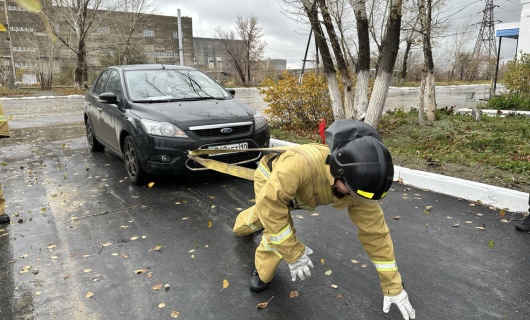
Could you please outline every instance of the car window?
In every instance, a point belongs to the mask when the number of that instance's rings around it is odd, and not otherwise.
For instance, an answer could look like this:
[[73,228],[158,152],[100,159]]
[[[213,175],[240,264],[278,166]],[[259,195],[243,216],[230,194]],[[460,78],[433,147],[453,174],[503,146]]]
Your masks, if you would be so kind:
[[175,70],[161,69],[159,70],[142,70],[126,71],[125,76],[128,90],[131,96],[132,100],[160,100],[209,98],[224,99],[231,97],[229,93],[221,86],[211,78],[202,72],[197,70]]
[[121,101],[123,97],[123,93],[119,74],[117,70],[113,70],[108,78],[107,84],[105,92],[111,92],[115,94],[116,95],[118,100]]
[[96,83],[94,84],[93,89],[94,87],[93,92],[98,95],[105,92],[106,84],[108,78],[111,70],[105,70],[98,79]]

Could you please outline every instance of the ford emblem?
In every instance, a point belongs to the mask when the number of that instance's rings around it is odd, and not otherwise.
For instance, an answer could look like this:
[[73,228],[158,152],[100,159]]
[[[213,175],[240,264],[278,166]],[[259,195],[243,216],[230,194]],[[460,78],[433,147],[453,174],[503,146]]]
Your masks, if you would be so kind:
[[230,128],[224,128],[219,131],[224,134],[229,134],[233,132],[234,131]]

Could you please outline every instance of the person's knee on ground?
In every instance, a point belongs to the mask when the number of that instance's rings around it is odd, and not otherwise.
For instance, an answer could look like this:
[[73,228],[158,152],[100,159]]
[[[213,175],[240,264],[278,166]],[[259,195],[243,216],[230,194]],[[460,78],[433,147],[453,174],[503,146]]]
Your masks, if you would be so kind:
[[255,206],[253,206],[239,213],[234,224],[233,229],[234,234],[238,236],[246,236],[258,231],[264,228],[263,227],[259,219],[259,216],[254,212]]

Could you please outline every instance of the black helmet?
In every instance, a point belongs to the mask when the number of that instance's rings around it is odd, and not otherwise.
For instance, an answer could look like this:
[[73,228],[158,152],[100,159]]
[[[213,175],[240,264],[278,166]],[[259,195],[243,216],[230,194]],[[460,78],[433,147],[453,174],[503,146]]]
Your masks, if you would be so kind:
[[392,183],[394,173],[392,160],[389,152],[386,147],[382,144],[380,136],[374,128],[363,122],[356,120],[341,120],[332,124],[326,131],[326,140],[331,152],[329,160],[330,167],[330,171],[333,177],[340,180],[352,191],[362,197],[374,200],[384,198]]

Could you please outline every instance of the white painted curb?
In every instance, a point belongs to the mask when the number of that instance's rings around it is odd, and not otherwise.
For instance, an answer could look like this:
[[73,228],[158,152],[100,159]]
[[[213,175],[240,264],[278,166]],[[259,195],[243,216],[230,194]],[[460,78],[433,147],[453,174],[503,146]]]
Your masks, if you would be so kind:
[[[394,166],[394,181],[401,179],[402,183],[406,185],[439,193],[471,201],[479,201],[485,205],[493,206],[500,209],[506,209],[512,212],[518,212],[523,213],[527,212],[529,195],[526,193],[510,189],[498,187],[476,182],[422,171],[405,168],[404,167]],[[271,146],[276,146],[297,145],[294,143],[275,139],[271,139]]]

